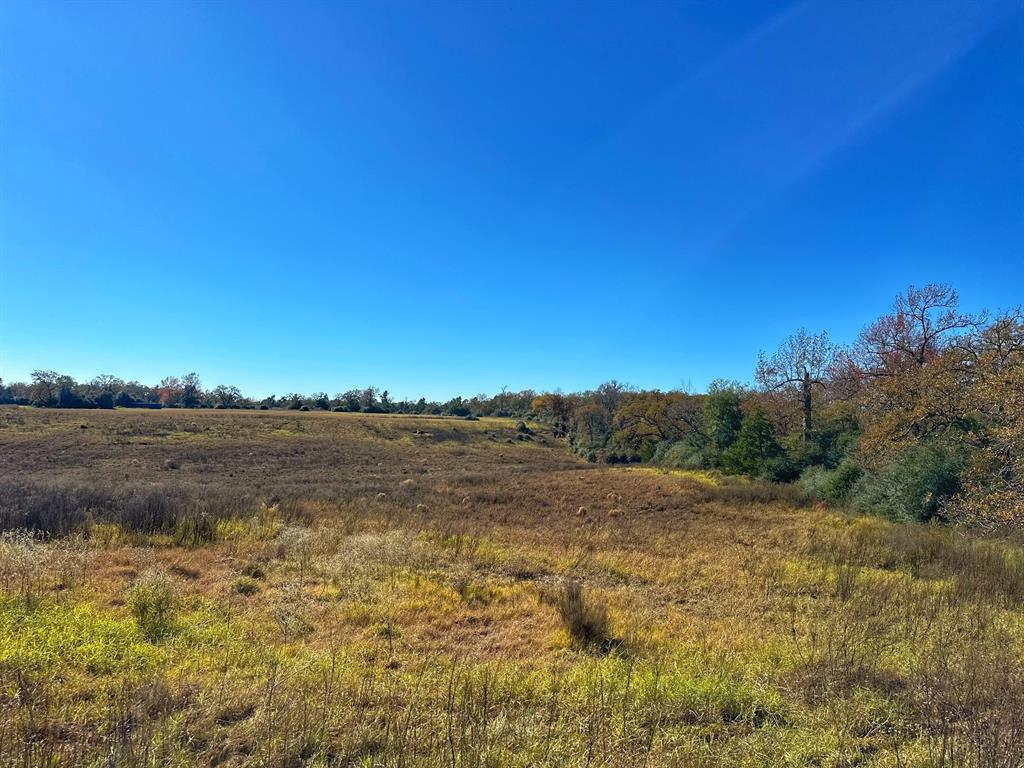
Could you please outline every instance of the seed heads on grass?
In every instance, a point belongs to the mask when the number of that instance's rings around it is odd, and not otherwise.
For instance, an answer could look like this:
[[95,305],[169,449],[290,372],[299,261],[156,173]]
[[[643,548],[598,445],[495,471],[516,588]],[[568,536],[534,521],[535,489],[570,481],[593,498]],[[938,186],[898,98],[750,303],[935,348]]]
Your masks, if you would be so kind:
[[65,590],[72,588],[86,579],[89,571],[89,567],[95,558],[95,552],[84,539],[81,535],[74,535],[57,541],[50,549],[48,560],[48,567],[53,576],[56,589]]
[[273,606],[273,615],[281,633],[283,642],[287,643],[308,633],[311,628],[309,616],[308,600],[300,583],[296,581],[288,581],[282,587],[281,592]]
[[38,596],[42,572],[42,544],[27,531],[8,531],[0,533],[0,576],[4,590],[9,592],[16,591],[27,602],[31,602]]

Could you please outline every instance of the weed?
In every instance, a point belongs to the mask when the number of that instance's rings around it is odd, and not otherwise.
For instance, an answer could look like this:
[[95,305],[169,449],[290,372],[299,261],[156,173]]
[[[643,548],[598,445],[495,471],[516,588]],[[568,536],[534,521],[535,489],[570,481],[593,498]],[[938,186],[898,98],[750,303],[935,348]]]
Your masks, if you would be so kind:
[[559,589],[552,595],[548,595],[548,600],[555,608],[573,643],[582,648],[606,650],[611,646],[612,640],[609,630],[610,625],[607,606],[585,593],[582,585],[579,581],[569,579],[564,581]]
[[156,572],[150,572],[139,579],[126,593],[126,602],[140,630],[150,641],[157,641],[169,633],[174,627],[179,600],[179,591],[176,584],[163,574]]
[[260,592],[260,583],[255,579],[248,576],[240,576],[233,581],[231,586],[233,591],[244,596],[250,596]]

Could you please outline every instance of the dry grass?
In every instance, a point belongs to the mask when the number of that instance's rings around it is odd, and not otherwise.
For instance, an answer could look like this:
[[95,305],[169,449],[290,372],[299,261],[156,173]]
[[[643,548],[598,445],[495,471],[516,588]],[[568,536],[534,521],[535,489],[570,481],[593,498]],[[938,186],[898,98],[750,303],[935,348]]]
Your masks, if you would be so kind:
[[714,484],[706,478],[582,464],[544,430],[521,442],[514,422],[308,413],[0,411],[0,522],[11,530],[0,542],[0,765],[664,766],[703,765],[1019,766],[1022,759],[1024,573],[1020,548],[1011,541],[974,540],[949,530],[843,518],[771,486]]

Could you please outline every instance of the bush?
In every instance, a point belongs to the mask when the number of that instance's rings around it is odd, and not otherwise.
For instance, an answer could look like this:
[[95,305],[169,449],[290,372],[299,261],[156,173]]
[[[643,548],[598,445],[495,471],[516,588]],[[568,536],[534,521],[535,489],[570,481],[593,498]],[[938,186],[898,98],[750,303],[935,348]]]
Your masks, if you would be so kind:
[[102,409],[114,409],[114,400],[113,395],[109,392],[104,392],[96,397],[95,402],[96,407]]
[[833,502],[840,502],[845,501],[857,483],[864,473],[863,468],[848,460],[841,463],[837,469],[830,473],[825,485],[824,490],[826,499]]
[[[183,489],[170,486],[116,489],[106,486],[82,485],[66,483],[23,483],[0,480],[0,530],[23,529],[42,532],[50,536],[61,536],[76,532],[88,533],[94,523],[114,523],[131,532],[146,534],[159,533],[180,535],[182,541],[190,541],[196,544],[210,541],[215,521],[250,513],[255,501],[237,492],[206,490],[201,499],[190,498]],[[208,524],[186,519],[206,514]]]
[[176,522],[174,536],[175,544],[180,547],[193,547],[212,542],[216,540],[216,524],[213,518],[200,512],[183,516]]
[[611,645],[612,640],[609,633],[609,622],[607,606],[587,598],[579,581],[566,580],[555,596],[550,599],[563,622],[574,644],[583,648],[591,648],[608,649]]
[[242,567],[241,574],[244,576],[254,580],[261,580],[266,577],[266,573],[262,565],[257,562],[249,562]]
[[700,470],[709,468],[708,458],[700,446],[685,442],[665,443],[661,444],[655,454],[653,461],[662,466],[673,469],[692,470]]
[[762,412],[756,411],[744,418],[738,436],[733,444],[721,456],[722,467],[726,472],[751,476],[778,482],[790,481],[796,478],[797,473],[796,468],[788,459],[783,448],[776,438],[774,427]]
[[866,473],[855,482],[849,495],[851,506],[860,513],[880,515],[898,520],[912,520],[926,521],[939,516],[944,502],[960,489],[960,475],[965,466],[965,458],[962,451],[934,442],[912,446],[890,464],[875,472]]
[[94,407],[94,403],[82,397],[73,389],[69,387],[62,387],[59,393],[57,403],[58,407],[63,408],[75,409],[82,408],[90,408]]
[[851,461],[845,461],[836,469],[831,471],[821,466],[810,466],[801,474],[798,484],[803,491],[816,499],[833,503],[843,503],[863,474],[863,470]]
[[652,439],[647,439],[641,445],[639,451],[639,457],[640,461],[646,463],[651,461],[655,454],[657,447],[657,442]]
[[173,628],[178,601],[178,592],[175,585],[164,574],[149,574],[137,581],[129,590],[126,597],[127,604],[140,630],[151,641],[157,640],[170,632]]
[[832,473],[824,467],[820,466],[809,466],[801,474],[798,480],[797,484],[799,488],[809,495],[819,500],[825,500],[825,488],[829,480]]
[[232,583],[233,591],[244,596],[250,596],[259,592],[260,588],[259,582],[254,578],[247,576],[241,576]]

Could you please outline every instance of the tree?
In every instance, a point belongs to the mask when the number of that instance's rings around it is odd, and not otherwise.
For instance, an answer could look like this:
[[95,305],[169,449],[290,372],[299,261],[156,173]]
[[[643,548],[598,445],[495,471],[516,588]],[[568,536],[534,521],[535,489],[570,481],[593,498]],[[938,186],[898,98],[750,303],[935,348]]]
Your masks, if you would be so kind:
[[61,408],[88,408],[93,406],[93,403],[81,397],[73,386],[62,385],[60,388],[58,396],[57,406]]
[[952,337],[979,326],[985,319],[960,312],[958,294],[951,286],[943,284],[930,284],[921,289],[911,286],[893,302],[891,312],[870,325],[862,332],[855,349],[855,356],[863,374],[872,378],[893,376],[908,368],[921,368],[941,353]]
[[722,455],[722,463],[725,470],[754,476],[777,476],[784,450],[776,439],[774,427],[761,410],[757,410],[744,418],[735,441]]
[[30,390],[30,396],[32,404],[38,407],[51,407],[57,405],[60,392],[62,388],[73,388],[76,384],[71,377],[60,374],[54,371],[36,370],[31,373],[32,383]]
[[211,392],[211,396],[217,406],[224,408],[233,408],[237,407],[242,399],[241,393],[238,387],[225,385],[219,385]]
[[124,388],[125,384],[123,380],[113,375],[107,374],[102,374],[95,377],[90,383],[90,387],[97,393],[105,392],[112,393],[119,391]]
[[193,408],[199,406],[202,395],[201,384],[199,377],[195,372],[191,372],[182,379],[181,404],[187,408]]
[[378,389],[372,386],[364,388],[359,396],[360,406],[364,412],[376,412],[377,406]]
[[123,391],[130,397],[133,402],[142,402],[153,403],[160,402],[160,394],[158,388],[145,385],[137,381],[129,381],[124,384]]
[[956,440],[975,431],[978,427],[970,389],[979,369],[972,350],[988,320],[959,312],[957,293],[947,285],[928,285],[920,290],[912,286],[894,300],[891,312],[868,326],[861,334],[850,354],[843,359],[839,377],[849,398],[857,405],[864,429],[860,447],[862,456],[877,467],[893,460],[895,455],[920,439],[944,436]]
[[681,392],[651,392],[626,393],[615,413],[616,442],[637,452],[645,442],[673,442],[697,436],[701,442],[706,441],[700,397]]
[[450,415],[462,417],[466,416],[470,414],[470,410],[461,396],[456,396],[444,404],[444,413]]
[[532,409],[540,419],[550,424],[556,438],[568,435],[570,418],[572,414],[572,406],[570,400],[563,394],[556,392],[542,395],[534,399],[531,405]]
[[595,393],[598,402],[608,415],[614,415],[619,408],[623,401],[633,389],[629,385],[621,383],[613,379],[600,385],[597,389]]
[[763,388],[769,391],[792,391],[798,394],[802,407],[802,440],[805,445],[810,442],[812,431],[812,413],[814,388],[826,389],[827,375],[835,360],[836,348],[829,341],[826,332],[810,335],[802,328],[783,342],[770,358],[761,351],[756,371],[756,378]]
[[965,472],[963,493],[951,501],[950,510],[955,519],[988,530],[1020,530],[1024,525],[1024,314],[1019,308],[999,316],[990,325],[979,329],[968,344],[963,345],[965,362],[963,369],[969,372],[971,385],[967,395],[980,428],[970,466]]
[[30,397],[33,405],[39,407],[47,407],[53,405],[56,400],[55,384],[56,372],[50,371],[36,370],[31,373],[31,377],[32,383],[30,389]]
[[704,429],[708,442],[708,447],[714,457],[719,456],[736,441],[743,419],[740,387],[732,382],[716,381],[711,384],[703,403],[703,413]]
[[351,412],[358,412],[361,408],[361,393],[357,390],[350,390],[346,392],[335,395],[335,402],[346,411]]
[[183,385],[181,380],[174,376],[164,377],[158,386],[159,400],[162,405],[172,407],[181,404],[183,393]]
[[577,453],[593,458],[590,454],[604,448],[612,433],[611,415],[597,402],[586,403],[575,409],[571,421],[571,441],[574,449]]

